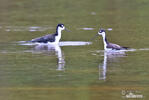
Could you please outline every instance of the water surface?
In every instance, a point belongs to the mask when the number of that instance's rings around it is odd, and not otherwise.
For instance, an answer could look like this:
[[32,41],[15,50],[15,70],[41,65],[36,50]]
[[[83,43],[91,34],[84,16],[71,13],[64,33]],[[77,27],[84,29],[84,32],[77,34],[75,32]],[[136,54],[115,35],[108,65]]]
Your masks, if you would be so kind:
[[[149,84],[149,65],[148,61],[149,57],[149,33],[148,35],[149,27],[148,20],[149,16],[148,9],[149,0],[107,0],[78,0],[80,1],[72,0],[31,0],[1,0],[0,3],[0,73],[0,99],[5,100],[60,100],[58,99],[67,100],[109,100],[118,100],[129,99],[125,97],[131,93],[135,95],[141,95],[144,97],[139,99],[147,100],[149,97]],[[54,46],[44,45],[22,45],[21,41],[26,41],[36,37],[42,36],[51,33],[55,32],[55,28],[58,23],[64,23],[65,25],[71,32],[62,31],[61,45]],[[131,50],[119,52],[107,52],[103,51],[103,45],[101,36],[93,40],[91,40],[98,31],[100,27],[107,30],[107,39],[111,42],[130,47]],[[78,45],[81,41],[82,45]]]

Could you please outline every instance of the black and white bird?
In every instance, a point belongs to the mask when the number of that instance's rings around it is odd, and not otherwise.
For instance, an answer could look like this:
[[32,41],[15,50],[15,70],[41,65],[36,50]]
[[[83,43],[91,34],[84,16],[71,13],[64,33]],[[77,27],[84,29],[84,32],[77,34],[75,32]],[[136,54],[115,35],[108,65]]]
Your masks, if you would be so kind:
[[61,33],[62,35],[61,31],[66,29],[64,25],[65,24],[58,24],[56,28],[56,32],[54,34],[50,34],[40,37],[30,40],[32,41],[28,41],[26,42],[31,42],[36,43],[34,42],[39,43],[51,43],[58,44],[61,38]]
[[106,37],[106,33],[105,30],[101,29],[102,30],[99,30],[98,34],[101,35],[102,35],[104,46],[104,50],[124,50],[128,49],[128,47],[124,47],[116,44],[110,43],[108,41]]

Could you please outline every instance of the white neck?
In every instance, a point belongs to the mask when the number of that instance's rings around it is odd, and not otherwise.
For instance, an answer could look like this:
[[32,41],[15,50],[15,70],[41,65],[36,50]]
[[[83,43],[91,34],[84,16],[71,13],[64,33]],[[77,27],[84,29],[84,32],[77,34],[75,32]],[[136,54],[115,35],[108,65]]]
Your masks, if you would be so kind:
[[104,46],[104,50],[107,50],[107,44],[105,40],[106,39],[106,35],[104,34],[102,34]]
[[59,42],[61,38],[61,31],[62,31],[59,27],[57,33],[58,31],[58,35],[56,37],[55,43],[59,43]]

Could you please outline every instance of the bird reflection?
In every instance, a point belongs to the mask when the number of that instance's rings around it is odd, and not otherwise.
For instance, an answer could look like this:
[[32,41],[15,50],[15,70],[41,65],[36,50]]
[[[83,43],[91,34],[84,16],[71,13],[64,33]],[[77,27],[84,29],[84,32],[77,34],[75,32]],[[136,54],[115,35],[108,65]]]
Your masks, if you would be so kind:
[[104,58],[102,64],[99,64],[99,80],[105,80],[106,79],[107,67],[108,62],[113,62],[118,61],[119,57],[123,57],[126,56],[125,52],[123,51],[116,51],[118,52],[114,51],[104,51]]
[[46,51],[47,52],[48,50],[48,53],[53,54],[53,52],[56,56],[57,54],[58,61],[57,59],[58,66],[57,70],[61,70],[59,71],[64,70],[65,70],[64,66],[65,66],[64,54],[63,53],[60,46],[59,45],[51,44],[49,45],[45,44],[47,45],[40,44],[38,45],[36,45],[34,49],[37,51],[44,51],[42,52]]

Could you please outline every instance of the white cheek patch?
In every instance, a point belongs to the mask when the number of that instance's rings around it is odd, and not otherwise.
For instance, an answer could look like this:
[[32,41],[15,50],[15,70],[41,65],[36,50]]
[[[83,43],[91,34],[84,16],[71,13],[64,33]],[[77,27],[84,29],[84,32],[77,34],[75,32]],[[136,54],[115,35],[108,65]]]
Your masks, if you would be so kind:
[[57,29],[60,31],[61,31],[65,29],[65,26],[62,27],[62,26]]
[[102,33],[98,32],[99,35],[102,35],[100,34]]

